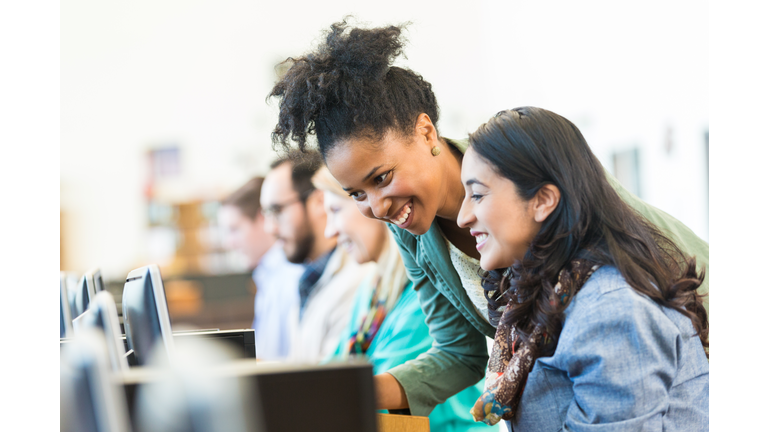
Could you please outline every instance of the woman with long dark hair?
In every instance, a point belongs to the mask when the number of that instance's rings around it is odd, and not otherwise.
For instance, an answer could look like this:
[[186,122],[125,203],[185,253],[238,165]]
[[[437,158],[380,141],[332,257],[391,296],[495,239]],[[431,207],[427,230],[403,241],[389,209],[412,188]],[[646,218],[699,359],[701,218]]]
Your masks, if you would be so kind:
[[[272,140],[287,147],[307,148],[310,135],[316,135],[318,146],[330,171],[365,216],[388,222],[400,249],[405,267],[417,293],[435,342],[428,352],[375,377],[378,405],[385,409],[409,408],[413,415],[428,415],[434,406],[483,378],[488,360],[486,337],[493,338],[497,331],[489,317],[488,306],[481,283],[475,239],[466,228],[459,227],[456,221],[465,194],[461,179],[461,164],[468,142],[441,137],[438,131],[439,108],[430,84],[412,70],[391,65],[403,50],[402,27],[394,26],[370,29],[350,28],[344,22],[333,25],[321,44],[308,54],[290,59],[291,67],[269,94],[279,100],[280,112]],[[610,175],[607,180],[624,201],[672,238],[688,256],[696,256],[698,265],[707,265],[708,245],[677,220],[645,203],[622,188]],[[706,279],[699,289],[704,294],[707,290]]]
[[515,430],[546,430],[579,429],[600,423],[601,430],[702,430],[708,428],[708,317],[697,289],[705,275],[697,273],[695,259],[688,257],[666,236],[623,201],[607,181],[603,169],[576,126],[557,114],[531,106],[501,112],[470,136],[470,146],[463,159],[462,178],[466,193],[458,218],[459,227],[468,228],[477,241],[481,267],[489,272],[485,288],[492,320],[498,325],[483,395],[471,410],[476,419],[493,425],[501,419],[511,420]]

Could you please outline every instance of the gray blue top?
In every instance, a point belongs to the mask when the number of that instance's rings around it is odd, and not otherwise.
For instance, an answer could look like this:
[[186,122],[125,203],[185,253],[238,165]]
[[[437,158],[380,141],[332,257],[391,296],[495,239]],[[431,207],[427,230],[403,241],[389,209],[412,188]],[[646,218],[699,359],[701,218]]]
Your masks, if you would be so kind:
[[262,257],[252,276],[257,289],[254,301],[254,318],[252,326],[254,330],[256,351],[257,357],[262,360],[283,360],[288,357],[290,350],[290,329],[296,325],[290,322],[293,316],[290,310],[299,308],[299,299],[298,282],[305,270],[304,265],[289,263],[281,246],[275,243]]
[[554,355],[538,359],[529,375],[516,416],[512,421],[513,431],[550,431],[567,430],[590,431],[701,431],[709,429],[709,364],[700,341],[689,319],[678,312],[661,306],[632,289],[615,267],[607,266],[599,269],[591,276],[565,311],[565,321]]

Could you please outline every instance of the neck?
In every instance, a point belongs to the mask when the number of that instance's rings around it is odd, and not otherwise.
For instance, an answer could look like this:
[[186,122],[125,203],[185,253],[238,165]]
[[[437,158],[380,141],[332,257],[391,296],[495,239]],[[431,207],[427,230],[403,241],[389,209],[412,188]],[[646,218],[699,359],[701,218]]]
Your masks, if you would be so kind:
[[309,253],[308,260],[311,262],[316,260],[333,249],[336,245],[336,238],[329,239],[321,235],[315,237],[315,243],[310,254]]
[[463,252],[471,257],[479,259],[480,255],[475,246],[476,242],[468,228],[461,228],[457,225],[458,215],[465,196],[465,192],[461,179],[461,167],[463,154],[458,150],[441,138],[446,150],[446,158],[442,161],[444,177],[442,194],[445,198],[436,215],[438,224],[446,238]]
[[461,181],[461,167],[463,154],[445,141],[443,138],[439,138],[444,148],[446,157],[441,160],[444,174],[441,193],[444,199],[436,214],[440,218],[456,223],[461,206],[465,195],[464,188]]

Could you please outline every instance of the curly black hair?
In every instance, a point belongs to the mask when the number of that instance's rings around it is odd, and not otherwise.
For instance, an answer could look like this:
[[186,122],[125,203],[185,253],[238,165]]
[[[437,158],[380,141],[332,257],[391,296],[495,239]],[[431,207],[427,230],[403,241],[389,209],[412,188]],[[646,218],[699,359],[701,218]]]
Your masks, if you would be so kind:
[[347,20],[333,24],[326,34],[325,41],[312,52],[298,58],[289,58],[280,64],[292,64],[289,70],[276,84],[267,98],[279,97],[279,120],[272,134],[273,147],[280,143],[285,151],[291,148],[290,140],[294,141],[303,152],[307,147],[307,135],[316,134],[319,149],[324,158],[339,141],[354,138],[380,140],[389,130],[410,137],[420,113],[426,113],[434,125],[438,123],[439,110],[431,85],[414,71],[390,65],[401,54],[405,39],[400,35],[407,24],[370,29],[356,28],[348,29]]

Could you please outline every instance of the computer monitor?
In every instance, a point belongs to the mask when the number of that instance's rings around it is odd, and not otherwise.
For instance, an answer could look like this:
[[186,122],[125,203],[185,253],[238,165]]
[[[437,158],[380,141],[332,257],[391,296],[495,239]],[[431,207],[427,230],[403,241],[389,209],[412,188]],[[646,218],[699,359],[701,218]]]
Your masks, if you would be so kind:
[[60,421],[61,431],[68,432],[73,431],[108,431],[127,432],[131,430],[125,394],[112,376],[108,366],[107,353],[103,334],[97,329],[88,328],[76,336],[72,342],[67,344],[62,351],[60,366]]
[[107,290],[96,294],[86,311],[74,320],[72,324],[76,335],[80,334],[86,328],[97,328],[103,331],[107,345],[111,367],[114,372],[124,371],[128,369],[128,363],[125,357],[125,349],[120,328],[119,319],[115,302],[111,294]]
[[95,295],[93,280],[87,274],[82,276],[75,287],[74,304],[72,310],[72,314],[75,318],[86,311],[91,300]]
[[65,272],[61,272],[60,275],[60,338],[65,338],[72,337],[73,333],[71,308],[67,286],[67,276]]
[[[357,361],[313,366],[278,362],[260,362],[250,359],[236,359],[203,367],[198,375],[206,374],[208,379],[218,378],[228,380],[233,378],[244,379],[256,392],[250,404],[257,421],[260,416],[264,432],[336,432],[340,431],[373,432],[377,431],[375,396],[372,367],[369,363]],[[154,426],[170,430],[170,425],[182,425],[181,414],[166,405],[180,405],[192,401],[191,391],[201,388],[199,384],[185,386],[185,399],[172,400],[169,396],[162,400],[150,396],[149,384],[157,383],[157,387],[164,387],[170,376],[159,368],[133,368],[119,377],[123,383],[131,417],[136,420],[137,430],[142,430],[142,422],[153,420],[147,416],[146,408],[153,409],[157,414],[166,416],[165,422],[155,421]],[[190,355],[180,343],[177,355],[186,361],[179,361],[172,369],[179,371],[192,368],[199,360],[200,354]],[[224,403],[234,394],[244,394],[233,390],[226,390],[225,394],[214,399],[217,404]],[[214,393],[210,390],[207,396],[208,400]],[[168,391],[164,394],[181,394]]]
[[[191,431],[266,432],[264,425],[255,381],[231,368],[220,371],[237,359],[238,353],[227,343],[214,339],[187,338],[185,342],[177,341],[176,354],[181,361],[169,367],[163,364],[151,365],[148,370],[159,373],[159,379],[145,382],[136,390],[134,419],[138,430],[145,432]],[[129,374],[138,370],[133,368]]]
[[105,290],[105,286],[103,280],[100,269],[96,268],[85,273],[86,280],[88,284],[90,284],[93,288],[93,292],[97,293]]
[[155,346],[162,343],[169,358],[173,358],[174,346],[170,318],[164,289],[159,269],[157,265],[152,264],[132,271],[127,276],[123,291],[122,304],[124,326],[129,349],[133,351],[137,365],[142,366],[148,363],[151,352]]

